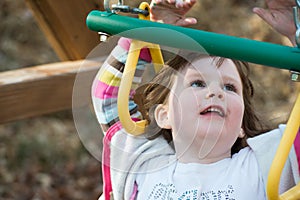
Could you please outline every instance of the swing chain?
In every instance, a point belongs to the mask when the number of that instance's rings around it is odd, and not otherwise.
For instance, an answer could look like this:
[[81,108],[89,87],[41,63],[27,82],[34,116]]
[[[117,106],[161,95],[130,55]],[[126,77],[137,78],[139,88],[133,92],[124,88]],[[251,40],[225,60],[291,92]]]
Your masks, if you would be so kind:
[[[110,0],[104,0],[104,9],[108,12],[112,12],[111,8],[110,10],[110,6],[109,3],[110,5]],[[123,5],[123,0],[118,0],[118,5]]]
[[296,1],[296,5],[297,6],[293,7],[294,20],[296,28],[295,40],[296,40],[297,47],[300,48],[300,13],[299,15],[300,11],[300,0],[294,0]]
[[104,7],[107,12],[111,12],[114,13],[119,12],[135,14],[141,14],[145,16],[148,16],[150,11],[137,8],[131,8],[130,6],[126,5],[123,4],[123,0],[119,0],[118,3],[119,4],[113,4],[111,9],[109,5],[109,0],[104,0]]
[[[149,15],[149,11],[145,9],[135,8],[131,8],[130,6],[126,5],[123,4],[123,0],[118,0],[118,4],[113,4],[111,7],[113,8],[110,8],[110,4],[109,6],[110,0],[104,0],[104,7],[107,12],[112,13],[121,12],[126,13],[137,14],[141,14],[145,16],[147,16]],[[100,42],[106,42],[110,36],[109,34],[102,32],[98,32],[99,38],[100,38]]]
[[113,6],[112,4],[112,8],[113,12],[121,12],[126,13],[137,14],[141,14],[145,16],[148,16],[149,15],[149,11],[137,8],[131,8],[130,6],[124,5],[118,5],[114,4]]

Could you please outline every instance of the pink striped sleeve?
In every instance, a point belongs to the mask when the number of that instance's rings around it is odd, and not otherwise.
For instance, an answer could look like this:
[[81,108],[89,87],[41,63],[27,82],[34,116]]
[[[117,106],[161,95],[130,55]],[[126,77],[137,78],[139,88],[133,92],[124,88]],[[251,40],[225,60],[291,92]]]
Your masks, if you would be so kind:
[[[93,86],[92,93],[94,97],[102,99],[113,98],[117,98],[118,94],[119,87],[115,86],[108,85],[105,83],[98,80],[95,80]],[[132,89],[130,91],[130,97],[134,97],[133,96],[136,90]]]
[[99,81],[100,80],[95,80],[94,83],[93,87],[93,91],[92,92],[94,97],[102,99],[109,98],[117,98],[119,87],[108,85],[103,82]]
[[[143,48],[142,50],[141,48],[140,57],[141,59],[147,61],[145,62],[150,62],[152,61],[150,53],[148,48]],[[130,47],[131,41],[131,39],[125,38],[120,38],[119,42],[118,40],[118,45],[119,45],[124,49],[128,51]]]

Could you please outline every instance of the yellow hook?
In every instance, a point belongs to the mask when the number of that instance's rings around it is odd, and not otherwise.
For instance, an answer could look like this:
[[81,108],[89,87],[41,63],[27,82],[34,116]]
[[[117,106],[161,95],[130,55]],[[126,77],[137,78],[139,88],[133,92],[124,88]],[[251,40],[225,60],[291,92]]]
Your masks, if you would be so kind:
[[[117,103],[118,105],[118,112],[120,121],[124,129],[129,133],[133,135],[139,135],[144,133],[147,122],[146,120],[142,120],[135,123],[131,118],[129,111],[129,95],[132,84],[133,79],[141,49],[145,47],[149,49],[153,64],[156,72],[160,70],[164,63],[161,51],[159,45],[136,40],[132,40],[128,54],[128,57],[125,66],[122,78],[120,84]],[[149,4],[145,2],[142,2],[139,8],[142,9],[146,9],[150,10]],[[150,15],[146,16],[139,14],[139,19],[144,20],[150,20]]]

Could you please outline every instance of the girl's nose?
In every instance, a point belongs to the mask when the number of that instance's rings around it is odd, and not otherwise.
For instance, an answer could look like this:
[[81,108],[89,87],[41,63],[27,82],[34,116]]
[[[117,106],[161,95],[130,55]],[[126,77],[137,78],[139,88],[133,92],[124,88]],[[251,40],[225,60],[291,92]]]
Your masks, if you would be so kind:
[[209,87],[207,93],[205,97],[207,99],[214,98],[216,97],[222,100],[224,99],[224,91],[219,87],[214,85],[214,86]]

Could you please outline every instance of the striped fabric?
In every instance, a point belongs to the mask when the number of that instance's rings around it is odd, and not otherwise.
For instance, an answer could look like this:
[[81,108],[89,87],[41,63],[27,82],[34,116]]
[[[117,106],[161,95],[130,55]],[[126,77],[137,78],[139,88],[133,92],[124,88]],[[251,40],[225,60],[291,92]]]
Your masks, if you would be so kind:
[[[92,98],[96,115],[99,122],[104,132],[115,123],[119,121],[117,107],[117,97],[121,78],[123,74],[124,68],[128,53],[128,49],[122,45],[118,44],[112,52],[99,71],[93,83],[92,90]],[[145,65],[149,63],[141,59],[139,59],[133,81],[129,99],[129,107],[130,113],[133,118],[141,118],[141,114],[137,111],[137,105],[133,101],[133,96],[138,85],[141,81],[141,78],[145,68]],[[119,40],[128,41],[124,37]]]

